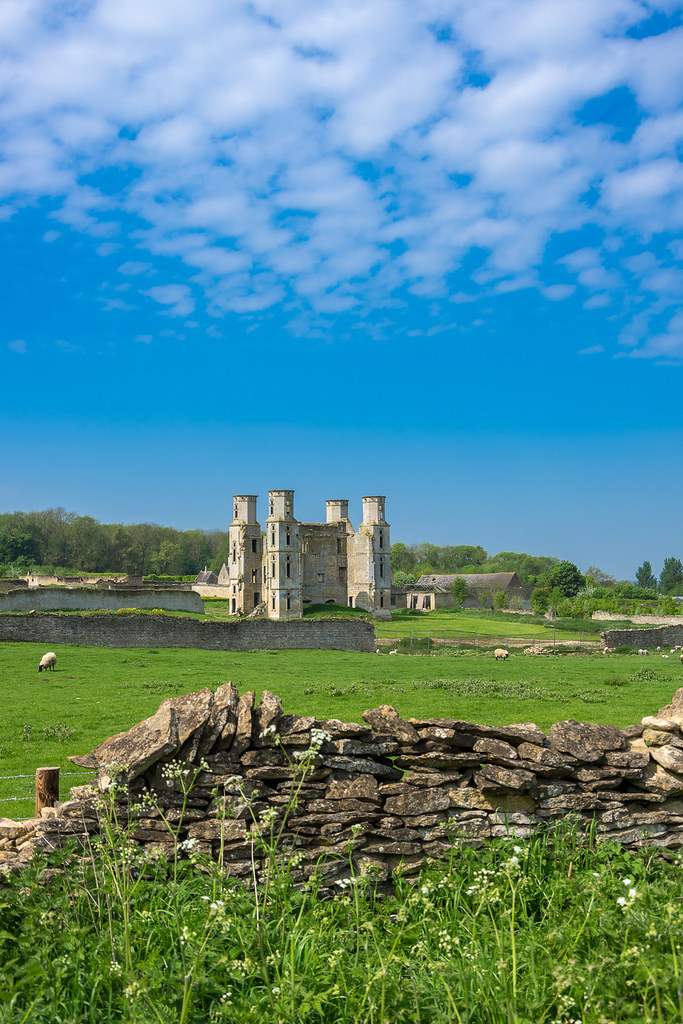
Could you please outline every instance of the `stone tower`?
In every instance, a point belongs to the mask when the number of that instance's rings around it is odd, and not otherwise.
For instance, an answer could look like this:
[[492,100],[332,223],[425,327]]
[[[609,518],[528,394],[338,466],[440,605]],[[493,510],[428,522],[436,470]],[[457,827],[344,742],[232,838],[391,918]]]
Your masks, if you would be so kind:
[[348,538],[349,558],[349,604],[371,611],[381,611],[390,612],[391,604],[390,529],[385,518],[385,496],[367,496],[362,498],[363,518],[357,532]]
[[229,557],[228,568],[230,592],[230,611],[237,614],[248,614],[264,600],[262,570],[262,544],[261,529],[256,517],[257,495],[235,495],[233,499],[233,520],[229,527]]
[[268,503],[269,514],[266,520],[266,534],[263,547],[263,573],[267,588],[265,596],[267,604],[266,611],[269,617],[281,619],[298,618],[302,616],[301,573],[299,535],[299,525],[293,514],[294,502],[294,492],[290,490],[270,490]]

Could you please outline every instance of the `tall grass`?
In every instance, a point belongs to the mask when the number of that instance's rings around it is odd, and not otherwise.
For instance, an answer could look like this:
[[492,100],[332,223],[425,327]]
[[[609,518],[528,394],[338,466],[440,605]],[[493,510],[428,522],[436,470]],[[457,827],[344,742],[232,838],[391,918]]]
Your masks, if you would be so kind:
[[[478,850],[454,840],[450,858],[427,867],[418,878],[397,877],[394,890],[381,893],[369,878],[350,877],[332,898],[322,889],[320,872],[305,885],[294,885],[286,866],[273,857],[267,884],[244,884],[228,877],[218,866],[193,855],[183,860],[177,850],[155,860],[113,830],[90,855],[53,871],[43,859],[0,889],[0,1020],[1,1024],[126,1021],[183,1024],[225,1021],[243,1024],[394,1024],[400,1022],[439,1024],[670,1024],[683,1021],[681,961],[683,926],[683,865],[679,856],[664,857],[648,849],[629,854],[612,842],[581,844],[570,828],[537,835],[529,841],[500,840]],[[267,848],[271,835],[266,827],[260,833]]]

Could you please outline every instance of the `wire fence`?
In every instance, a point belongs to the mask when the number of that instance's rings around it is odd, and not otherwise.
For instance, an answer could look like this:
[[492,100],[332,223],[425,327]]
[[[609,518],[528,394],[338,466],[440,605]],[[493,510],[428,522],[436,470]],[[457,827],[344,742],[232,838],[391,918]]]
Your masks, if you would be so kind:
[[[3,791],[7,789],[15,791],[13,795],[5,796],[0,796],[0,805],[21,803],[35,805],[35,773],[31,774],[22,774],[6,776],[0,776],[0,785]],[[93,771],[86,771],[82,772],[60,772],[60,781],[64,778],[92,778]],[[6,787],[5,783],[19,780],[31,780],[31,785],[25,782],[23,786],[15,787]],[[21,795],[16,795],[17,789],[22,790]],[[0,812],[0,817],[4,816]],[[12,810],[11,806],[8,810]]]
[[581,630],[576,638],[567,638],[553,629],[551,639],[547,631],[542,634],[533,634],[524,637],[511,635],[491,634],[452,629],[398,631],[390,628],[376,628],[376,642],[380,651],[391,648],[387,653],[416,654],[439,654],[450,655],[461,652],[489,652],[498,648],[513,649],[529,653],[554,653],[599,650],[603,648],[602,640],[587,639]]

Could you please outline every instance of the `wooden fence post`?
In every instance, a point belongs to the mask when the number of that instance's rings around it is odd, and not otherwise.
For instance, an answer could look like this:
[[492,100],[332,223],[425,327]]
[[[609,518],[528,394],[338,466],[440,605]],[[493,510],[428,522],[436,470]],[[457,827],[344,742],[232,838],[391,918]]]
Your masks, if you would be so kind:
[[36,812],[36,817],[40,816],[43,807],[52,807],[59,799],[59,778],[60,768],[58,767],[42,767],[36,769],[35,782]]

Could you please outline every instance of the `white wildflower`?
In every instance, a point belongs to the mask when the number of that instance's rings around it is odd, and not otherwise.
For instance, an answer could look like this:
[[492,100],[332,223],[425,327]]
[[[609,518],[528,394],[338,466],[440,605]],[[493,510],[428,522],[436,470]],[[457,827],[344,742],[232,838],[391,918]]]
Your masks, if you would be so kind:
[[618,897],[616,901],[619,906],[626,906],[627,901],[625,897],[621,896],[623,897]]

